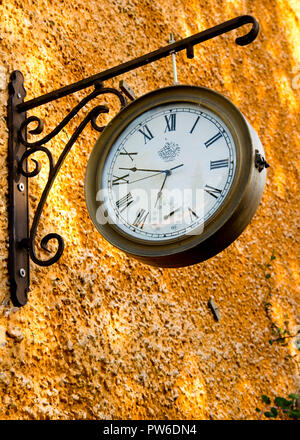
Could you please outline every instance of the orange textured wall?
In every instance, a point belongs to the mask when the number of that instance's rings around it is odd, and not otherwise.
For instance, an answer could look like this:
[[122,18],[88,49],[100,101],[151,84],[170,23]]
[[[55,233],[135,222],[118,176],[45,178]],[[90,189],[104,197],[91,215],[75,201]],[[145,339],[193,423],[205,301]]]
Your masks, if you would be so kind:
[[[64,0],[5,0],[0,2],[0,176],[1,180],[0,267],[0,418],[5,419],[131,419],[249,419],[259,417],[255,411],[262,394],[286,395],[299,389],[296,338],[289,338],[286,345],[271,343],[280,328],[294,335],[299,328],[298,251],[299,179],[298,153],[299,139],[300,40],[299,24],[300,8],[298,0],[198,0]],[[7,133],[5,117],[9,73],[16,68],[23,72],[29,99],[166,45],[171,31],[178,40],[241,14],[253,14],[261,24],[261,33],[255,42],[244,48],[235,45],[234,38],[245,31],[238,30],[196,47],[194,60],[187,60],[183,53],[177,56],[179,82],[186,84],[203,85],[221,92],[236,104],[258,132],[271,165],[262,202],[251,224],[231,246],[211,260],[187,269],[161,269],[148,267],[128,258],[101,238],[93,226],[85,205],[83,186],[86,163],[97,136],[90,128],[86,129],[68,157],[51,192],[39,230],[39,238],[50,232],[57,232],[65,238],[66,249],[59,263],[47,269],[32,265],[32,278],[28,304],[20,309],[14,308],[9,299],[7,263]],[[149,91],[172,83],[171,60],[165,59],[106,83],[115,87],[123,77],[139,96]],[[87,92],[82,91],[30,113],[46,118],[46,130],[50,131]],[[30,182],[31,214],[36,207],[47,178],[48,165],[45,156],[37,155],[43,164],[42,172]],[[50,145],[56,159],[67,140],[82,119],[81,114]],[[223,317],[216,323],[206,304],[213,296]],[[117,100],[113,100],[111,116],[102,118],[106,122],[118,109]]]

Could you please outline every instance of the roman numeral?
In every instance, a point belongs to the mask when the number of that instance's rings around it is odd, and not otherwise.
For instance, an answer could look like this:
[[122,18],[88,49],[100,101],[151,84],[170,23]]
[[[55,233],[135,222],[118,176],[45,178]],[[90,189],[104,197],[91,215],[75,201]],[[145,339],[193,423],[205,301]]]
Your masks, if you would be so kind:
[[126,183],[130,183],[128,182],[130,181],[125,178],[129,177],[129,174],[125,174],[127,175],[124,175],[120,177],[113,175],[114,178],[116,178],[112,180],[112,185],[117,185]]
[[226,167],[228,167],[229,161],[229,159],[225,159],[223,160],[211,161],[210,164],[210,168],[211,170]]
[[213,144],[215,142],[222,137],[222,133],[221,132],[217,132],[219,133],[217,134],[210,139],[204,143],[206,147],[207,148]]
[[149,210],[147,213],[145,209],[140,209],[140,210],[137,215],[136,218],[133,223],[133,226],[143,228],[146,220],[149,214]]
[[165,119],[167,126],[166,124],[165,132],[168,131],[175,131],[176,129],[176,113],[173,113],[169,115],[170,116],[165,115]]
[[117,208],[122,212],[125,209],[134,201],[132,196],[131,193],[128,193],[127,195],[123,197],[119,200],[116,203]]
[[181,209],[183,208],[179,207],[177,208],[169,213],[170,214],[165,215],[164,218],[165,220],[172,216]]
[[220,194],[222,193],[222,190],[219,189],[211,186],[209,185],[205,185],[205,186],[204,190],[209,194],[215,198],[217,199]]
[[199,120],[200,120],[200,116],[198,116],[190,132],[190,134],[192,134]]
[[193,208],[188,208],[190,215],[191,218],[191,222],[195,221],[196,218],[199,218],[199,216],[195,213],[196,212],[191,209]]
[[143,134],[144,138],[144,142],[145,144],[152,139],[153,139],[153,135],[150,130],[148,126],[146,125],[144,125],[143,128],[138,130],[139,132]]
[[124,155],[129,157],[131,160],[132,162],[133,160],[132,156],[135,155],[139,154],[136,152],[130,153],[129,154],[125,148],[123,148],[124,152],[122,152],[121,150],[120,155]]

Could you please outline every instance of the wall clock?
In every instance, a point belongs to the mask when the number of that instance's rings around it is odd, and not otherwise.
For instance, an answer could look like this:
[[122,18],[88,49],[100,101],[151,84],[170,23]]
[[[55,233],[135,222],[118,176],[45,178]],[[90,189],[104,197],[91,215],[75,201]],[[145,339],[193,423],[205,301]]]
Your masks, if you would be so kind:
[[177,267],[191,265],[205,260],[219,253],[237,238],[248,224],[258,208],[263,192],[266,174],[263,148],[257,134],[239,110],[227,98],[212,90],[202,87],[178,85],[156,90],[141,97],[124,108],[106,127],[93,148],[86,170],[85,185],[86,202],[91,219],[100,233],[113,245],[130,255],[150,265],[165,267]]

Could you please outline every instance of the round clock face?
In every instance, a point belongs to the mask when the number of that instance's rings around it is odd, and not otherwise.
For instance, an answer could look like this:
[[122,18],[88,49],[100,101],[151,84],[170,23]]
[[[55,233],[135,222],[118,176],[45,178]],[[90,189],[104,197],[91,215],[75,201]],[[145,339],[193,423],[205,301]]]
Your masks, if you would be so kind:
[[204,229],[204,223],[208,221],[223,203],[233,182],[236,163],[236,153],[234,141],[229,129],[221,118],[211,110],[196,104],[175,102],[150,109],[131,122],[112,146],[106,160],[102,177],[102,188],[108,189],[104,199],[104,208],[112,223],[124,233],[135,239],[159,243],[179,239],[188,234],[200,234]]
[[120,111],[102,132],[91,154],[86,171],[85,192],[88,210],[97,229],[113,245],[148,264],[164,267],[174,267],[190,265],[208,259],[222,250],[235,240],[249,223],[255,212],[262,197],[266,172],[255,162],[265,153],[256,133],[241,113],[228,99],[216,92],[202,87],[184,86],[174,86],[157,90],[139,98]]

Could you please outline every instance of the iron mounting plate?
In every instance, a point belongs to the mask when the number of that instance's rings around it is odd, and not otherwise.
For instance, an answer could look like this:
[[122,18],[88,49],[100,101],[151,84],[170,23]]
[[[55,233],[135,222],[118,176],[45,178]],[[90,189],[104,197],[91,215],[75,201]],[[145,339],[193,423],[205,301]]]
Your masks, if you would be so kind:
[[[9,186],[9,270],[11,290],[11,298],[14,305],[19,307],[27,303],[27,293],[29,288],[30,278],[29,250],[26,244],[28,240],[29,232],[28,187],[28,178],[22,175],[19,171],[19,166],[20,160],[27,148],[18,140],[18,133],[22,124],[26,117],[26,112],[17,112],[16,107],[24,101],[26,94],[23,75],[18,71],[14,71],[11,76],[9,85],[8,118],[9,137],[8,144]],[[27,162],[24,166],[27,170]]]

